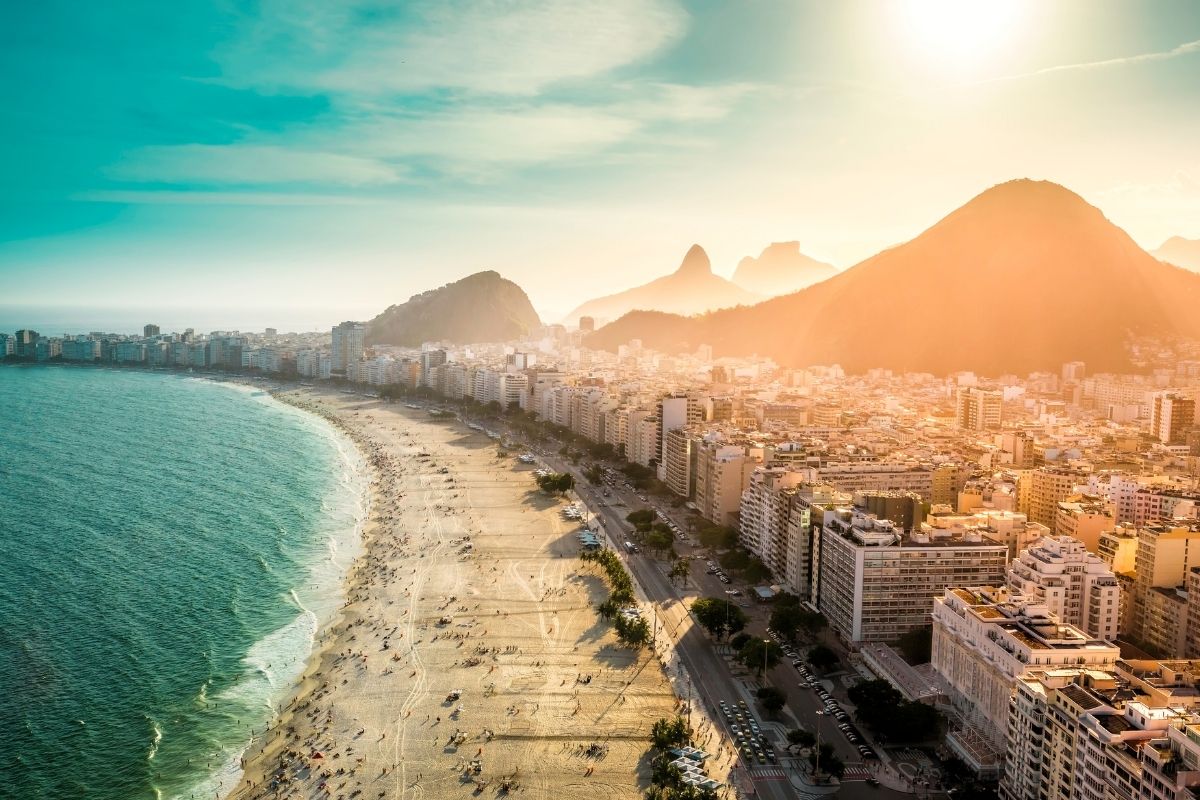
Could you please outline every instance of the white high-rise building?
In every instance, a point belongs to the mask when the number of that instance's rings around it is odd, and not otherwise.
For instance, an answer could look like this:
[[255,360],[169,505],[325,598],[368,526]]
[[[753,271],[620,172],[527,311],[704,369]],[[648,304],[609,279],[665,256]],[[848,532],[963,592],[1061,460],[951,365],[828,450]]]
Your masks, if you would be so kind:
[[1053,616],[1045,605],[1020,596],[1011,596],[1005,588],[986,587],[948,588],[933,603],[932,666],[951,688],[951,698],[961,717],[961,723],[946,739],[947,745],[978,772],[997,771],[1006,745],[1011,698],[1018,679],[1031,672],[1056,668],[1096,667],[1109,669],[1121,658],[1118,646],[1095,638]]
[[332,328],[331,371],[333,377],[347,377],[347,372],[350,364],[355,364],[362,358],[365,344],[365,325],[359,322],[347,321]]
[[1065,623],[1076,626],[1092,638],[1115,642],[1118,634],[1120,595],[1118,580],[1107,564],[1098,556],[1087,551],[1083,543],[1069,536],[1046,536],[1030,548],[1022,550],[1017,559],[1010,564],[1008,572],[1008,587],[1013,594],[1022,595],[1047,606],[1050,613]]

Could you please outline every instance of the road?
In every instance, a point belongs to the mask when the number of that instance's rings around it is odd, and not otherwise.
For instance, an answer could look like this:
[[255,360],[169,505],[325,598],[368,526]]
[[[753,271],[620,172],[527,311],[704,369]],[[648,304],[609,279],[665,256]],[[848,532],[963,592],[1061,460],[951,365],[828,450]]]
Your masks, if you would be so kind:
[[[738,682],[701,627],[690,623],[690,618],[676,588],[664,574],[659,562],[646,556],[635,555],[624,559],[658,613],[659,623],[665,625],[689,674],[702,677],[693,684],[714,719],[724,726],[717,701],[735,702],[742,697],[737,688]],[[832,744],[838,757],[847,765],[849,773],[836,795],[847,800],[908,800],[912,795],[863,782],[870,768],[838,728],[835,719],[816,713],[824,709],[814,691],[798,689],[799,675],[786,659],[768,673],[771,683],[788,693],[788,710],[815,734],[819,729],[821,741]],[[614,548],[624,556],[623,543],[630,526],[624,519],[631,510],[648,507],[672,516],[671,511],[640,500],[636,493],[621,486],[611,487],[612,497],[606,498],[582,476],[580,469],[556,456],[546,455],[541,457],[552,470],[572,472],[576,479],[576,491],[593,515],[599,516]],[[739,784],[744,786],[748,768],[757,795],[767,798],[792,798],[804,796],[787,781],[778,779],[778,769],[740,766]],[[679,541],[675,549],[693,565],[691,581],[699,587],[701,595],[723,597],[729,587],[705,572],[700,549]],[[766,636],[766,611],[750,603],[748,633]],[[682,531],[687,529],[685,520],[673,519]],[[732,739],[726,729],[724,734],[732,747]],[[751,587],[741,587],[748,594]]]

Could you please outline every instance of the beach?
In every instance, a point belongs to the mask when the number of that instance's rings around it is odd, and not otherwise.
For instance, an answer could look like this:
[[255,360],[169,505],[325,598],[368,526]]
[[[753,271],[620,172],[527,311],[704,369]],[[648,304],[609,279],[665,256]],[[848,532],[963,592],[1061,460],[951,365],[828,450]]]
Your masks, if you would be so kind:
[[354,440],[371,467],[371,515],[363,530],[362,554],[347,573],[346,604],[320,634],[302,681],[269,730],[259,731],[245,754],[244,775],[232,798],[458,797],[509,790],[533,798],[589,795],[617,798],[640,797],[650,776],[646,758],[653,721],[674,715],[680,703],[652,650],[633,651],[619,645],[610,624],[599,619],[593,606],[608,595],[598,569],[579,560],[578,524],[562,517],[563,500],[537,491],[531,470],[482,432],[473,431],[452,417],[437,419],[422,410],[327,389],[305,389],[277,393],[280,400],[323,416]]

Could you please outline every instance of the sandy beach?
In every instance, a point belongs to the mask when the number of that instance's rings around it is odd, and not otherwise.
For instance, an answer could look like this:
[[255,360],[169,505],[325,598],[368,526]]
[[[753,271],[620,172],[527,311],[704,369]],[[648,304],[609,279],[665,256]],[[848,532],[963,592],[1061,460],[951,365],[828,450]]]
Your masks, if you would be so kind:
[[433,419],[427,412],[328,390],[308,389],[281,394],[282,400],[326,416],[355,440],[372,466],[372,513],[364,532],[363,553],[347,576],[347,604],[321,635],[302,684],[270,730],[258,736],[246,754],[245,774],[234,798],[433,798],[496,795],[509,781],[511,790],[532,798],[572,797],[635,798],[649,778],[645,760],[652,722],[673,713],[679,705],[660,664],[649,649],[637,653],[619,646],[609,624],[599,620],[592,606],[608,593],[595,568],[578,560],[577,524],[561,517],[563,502],[537,491],[529,466],[520,465],[512,453],[502,458],[494,441],[454,420]]

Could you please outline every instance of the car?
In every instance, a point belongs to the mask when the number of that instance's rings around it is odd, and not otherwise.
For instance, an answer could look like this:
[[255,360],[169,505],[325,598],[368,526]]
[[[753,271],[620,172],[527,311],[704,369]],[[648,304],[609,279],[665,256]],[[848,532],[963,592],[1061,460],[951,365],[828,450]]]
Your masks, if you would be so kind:
[[744,593],[739,589],[731,589],[733,590],[728,590],[728,594],[732,596],[739,597]]
[[791,661],[791,664],[799,670],[802,671],[802,664],[803,664],[802,660],[795,659]]
[[716,574],[716,570],[712,569],[713,568],[709,568],[706,570],[706,574],[712,575]]
[[723,575],[722,574],[719,578],[720,581],[725,584],[730,584],[731,580],[727,577]]
[[803,689],[807,689],[811,687],[810,686],[809,684],[804,682],[800,682],[797,684],[797,688]]

